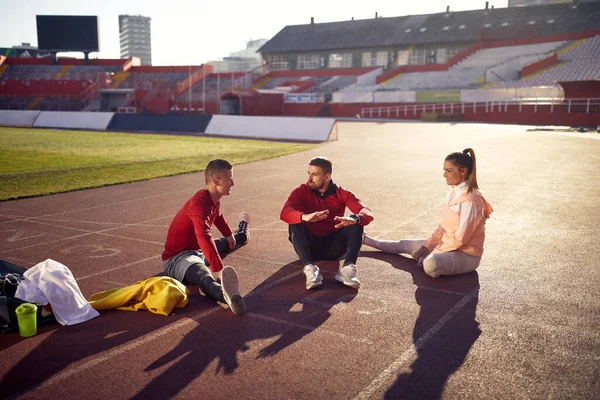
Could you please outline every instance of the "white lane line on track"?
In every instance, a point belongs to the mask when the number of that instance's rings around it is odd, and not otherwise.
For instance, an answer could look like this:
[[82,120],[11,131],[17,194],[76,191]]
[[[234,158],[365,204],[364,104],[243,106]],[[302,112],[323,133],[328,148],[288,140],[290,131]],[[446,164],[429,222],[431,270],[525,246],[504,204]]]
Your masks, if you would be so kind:
[[[210,309],[190,318],[182,320],[116,348],[94,357],[80,365],[63,371],[43,382],[26,389],[22,392],[10,397],[10,399],[15,399],[34,390],[42,389],[70,378],[75,375],[90,369],[102,363],[177,330],[185,327],[192,323],[197,322],[219,310],[224,309],[220,306],[215,306]],[[409,349],[398,359],[384,371],[366,388],[360,393],[358,398],[366,398],[385,382],[396,369],[417,350],[420,348],[475,296],[470,294],[465,296],[431,328]],[[303,273],[300,269],[266,285],[253,290],[244,297],[251,297],[276,286]],[[161,259],[158,255],[116,267],[112,269],[76,278],[78,280],[86,279],[154,259]],[[252,317],[258,318],[298,328],[312,330],[317,329],[308,325],[295,323],[251,313]],[[303,299],[307,302],[317,302],[316,298],[323,293],[316,292],[310,294]],[[280,262],[254,259],[247,257],[238,257],[252,260],[280,265]],[[333,334],[339,337],[341,333],[325,330],[329,334]],[[443,291],[438,289],[424,288],[437,291]],[[367,345],[372,343],[364,339]]]
[[136,226],[139,224],[154,221],[165,217],[160,217],[136,223],[127,224],[122,226],[109,228],[94,232],[87,233],[83,233],[79,235],[76,235],[64,238],[53,240],[45,242],[39,242],[35,244],[6,250],[4,251],[8,252],[26,249],[39,246],[42,246],[63,241],[89,236],[95,234],[100,234],[122,228],[127,227]]
[[[111,207],[129,203],[148,200],[167,196],[171,197],[176,194],[194,191],[194,189],[188,189],[165,193],[132,199],[117,202],[82,208],[69,210],[60,212],[28,217],[18,216],[16,220],[0,222],[2,224],[9,222],[27,221],[27,220],[39,218],[44,218],[78,212],[93,210],[106,207]],[[245,202],[252,199],[264,197],[264,194],[261,194],[234,200],[227,204],[235,204],[241,202]],[[272,193],[289,190],[284,188],[269,192]],[[0,214],[0,215],[12,218],[17,216],[11,216]],[[174,214],[170,216],[172,218]]]
[[80,277],[76,277],[76,281],[82,281],[82,280],[101,275],[114,271],[123,269],[134,265],[156,259],[162,260],[160,255],[156,255],[150,257],[135,261],[129,263],[105,270],[86,275]]
[[104,225],[123,225],[122,221],[118,223],[116,222],[100,222],[96,221],[78,220],[74,220],[59,218],[37,217],[31,217],[19,216],[16,218],[31,220],[31,222],[38,222],[37,220],[47,221],[54,222],[60,222],[79,223],[83,224]]
[[[144,336],[113,349],[91,357],[91,359],[78,366],[63,371],[41,383],[28,388],[21,392],[9,397],[9,399],[15,399],[34,390],[42,389],[70,378],[75,375],[85,371],[126,352],[137,348],[145,344],[179,329],[182,329],[194,322],[197,322],[219,310],[223,310],[223,307],[217,305],[206,311],[192,317],[180,320],[153,333]],[[283,277],[273,282],[258,289],[252,291],[244,298],[248,298],[273,287],[280,283],[299,275],[302,271],[300,270]],[[79,279],[78,280],[93,276],[94,275],[90,275]],[[146,260],[136,261],[138,262],[147,261]],[[127,265],[121,267],[126,267]]]
[[406,225],[412,222],[421,220],[426,216],[431,215],[431,212],[437,210],[441,210],[443,207],[443,203],[440,205],[436,205],[410,219],[406,220],[402,223],[392,228],[382,232],[379,233],[382,237],[387,235],[388,234],[397,232],[397,229]]
[[57,374],[45,381],[39,384],[26,389],[8,398],[15,399],[34,390],[41,389],[70,378],[75,375],[82,372],[122,354],[139,347],[158,338],[183,328],[206,317],[223,308],[219,306],[214,307],[202,313],[190,318],[180,320],[157,331],[132,341],[126,344],[92,358],[88,361],[78,366],[63,371]]
[[384,370],[366,387],[353,399],[355,400],[370,399],[381,387],[394,378],[398,369],[412,357],[449,321],[466,305],[476,297],[472,293],[466,295],[460,300],[443,316],[437,322],[437,323],[428,330],[408,349],[402,354]]
[[78,212],[83,211],[87,211],[106,207],[110,207],[139,201],[143,201],[160,197],[168,196],[172,196],[174,194],[182,193],[190,190],[188,189],[172,192],[132,199],[111,203],[77,209],[73,209],[61,212],[46,214],[38,216],[26,217],[19,218],[22,220],[26,220],[30,219],[52,217],[50,216],[60,215]]
[[[73,227],[60,225],[52,223],[43,222],[36,220],[29,220],[26,221],[35,224],[48,226],[65,229],[86,233],[93,234],[98,234],[104,236],[141,242],[152,244],[165,245],[161,242],[152,241],[144,239],[134,238],[126,236],[104,233],[101,231],[92,231],[87,229],[75,228]],[[117,227],[109,229],[116,229],[121,228],[127,226],[123,224],[119,224]],[[70,222],[80,222],[78,221],[67,221]]]
[[[317,328],[321,332],[328,334],[347,341],[357,342],[363,344],[371,345],[373,342],[369,340],[362,338],[358,338],[351,336],[338,332],[329,330],[322,327],[316,327],[295,322],[283,320],[259,314],[251,313],[247,313],[248,316],[262,320],[271,322],[287,326],[293,328],[297,328],[311,332],[315,331]],[[312,315],[315,315],[324,311],[320,311]]]
[[[151,260],[156,258],[161,259],[160,255],[156,255],[124,265],[97,272],[81,277],[77,277],[76,280],[81,280],[105,274],[114,271],[122,269],[132,265]],[[88,231],[77,228],[63,227],[65,228],[85,232],[84,234],[71,237],[72,238],[77,238],[93,234],[98,234],[106,236],[138,241],[153,244],[163,245],[165,243],[132,238],[109,234],[102,231],[92,232],[94,231]],[[249,257],[241,256],[233,252],[230,256],[237,259],[256,261],[263,263],[278,265],[286,264],[288,261],[277,261],[253,258]],[[29,222],[45,225],[55,226],[54,224],[50,224],[37,221],[31,221]],[[59,239],[52,242],[70,239],[66,238],[64,239]],[[109,230],[121,228],[122,226],[114,228],[109,228]],[[37,245],[52,243],[50,242],[45,242]],[[13,251],[17,249],[9,249]],[[20,261],[24,261],[22,258]]]

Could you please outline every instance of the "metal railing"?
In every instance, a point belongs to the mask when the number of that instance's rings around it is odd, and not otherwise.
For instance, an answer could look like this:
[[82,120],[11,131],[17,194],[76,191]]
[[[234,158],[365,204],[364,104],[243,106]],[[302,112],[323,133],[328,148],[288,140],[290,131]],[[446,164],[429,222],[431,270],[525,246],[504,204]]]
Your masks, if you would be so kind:
[[552,99],[537,99],[525,100],[505,101],[446,103],[424,103],[393,106],[367,107],[361,109],[361,118],[392,118],[415,117],[423,113],[436,113],[449,114],[471,112],[475,114],[479,113],[500,112],[537,112],[542,109],[547,110],[552,113],[600,113],[600,98],[588,98],[584,99],[567,99],[559,101]]

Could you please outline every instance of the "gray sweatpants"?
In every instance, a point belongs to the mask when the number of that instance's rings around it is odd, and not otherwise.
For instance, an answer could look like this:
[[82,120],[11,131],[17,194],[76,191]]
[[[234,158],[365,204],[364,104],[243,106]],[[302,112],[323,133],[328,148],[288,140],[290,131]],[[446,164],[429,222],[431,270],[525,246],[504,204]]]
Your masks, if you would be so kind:
[[[208,263],[203,253],[199,250],[186,250],[164,261],[163,262],[163,269],[166,275],[176,279],[181,282],[198,285],[203,293],[208,297],[216,301],[224,302],[223,292],[220,284],[215,280]],[[230,251],[229,244],[226,238],[217,238],[215,242],[219,254],[223,256]],[[235,238],[238,245],[236,248],[242,245],[247,241],[247,237],[245,233],[236,233]]]
[[[423,261],[423,270],[430,276],[436,278],[442,275],[455,275],[474,271],[479,265],[481,258],[480,256],[474,256],[460,251],[444,252],[437,252],[436,254],[435,249]],[[419,249],[426,240],[420,239],[409,239],[397,241],[383,240],[378,240],[366,237],[365,244],[387,253],[398,254],[408,254]]]

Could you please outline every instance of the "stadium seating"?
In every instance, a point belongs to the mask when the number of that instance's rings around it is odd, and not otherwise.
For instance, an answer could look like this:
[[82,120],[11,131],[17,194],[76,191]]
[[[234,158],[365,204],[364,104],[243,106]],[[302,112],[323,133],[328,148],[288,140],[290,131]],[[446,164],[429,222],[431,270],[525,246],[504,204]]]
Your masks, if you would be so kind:
[[403,74],[397,78],[380,85],[378,89],[416,90],[461,89],[475,87],[482,83],[486,70],[512,59],[519,57],[545,54],[558,49],[567,43],[563,41],[519,46],[508,46],[483,49],[476,52],[445,71],[441,71]]
[[[175,99],[180,102],[186,102],[190,101],[196,103],[203,103],[201,102],[213,103],[217,102],[220,96],[225,93],[232,90],[232,74],[211,74],[196,84],[197,85],[192,86],[191,97],[187,91]],[[236,83],[236,78],[241,75],[238,73],[233,75],[233,82]]]
[[345,88],[355,83],[358,76],[356,75],[349,75],[341,76],[337,75],[333,77],[325,77],[324,82],[320,82],[312,88],[307,90],[306,92],[323,93],[331,93]]
[[513,80],[500,83],[493,88],[516,88],[532,86],[548,86],[553,84],[558,81],[572,81],[595,80],[600,79],[600,34],[583,42],[559,55],[558,59],[559,63],[532,77],[525,77],[521,80]]
[[118,86],[121,88],[127,88],[151,90],[158,90],[173,89],[177,83],[187,78],[190,74],[186,73],[156,73],[134,72]]
[[[588,39],[591,34],[600,32],[600,3],[581,2],[577,6],[570,4],[482,9],[457,12],[450,11],[431,14],[287,26],[263,47],[282,54],[327,53],[333,49],[354,54],[349,60],[354,68],[327,68],[312,70],[269,71],[215,74],[200,67],[154,67],[134,65],[133,60],[90,60],[90,65],[84,65],[83,60],[59,59],[57,65],[51,65],[50,59],[0,59],[0,108],[19,109],[100,109],[100,89],[135,89],[134,101],[139,111],[153,111],[146,103],[170,103],[167,109],[185,104],[187,108],[197,110],[210,103],[216,106],[226,92],[243,92],[252,88],[263,92],[328,94],[318,97],[343,102],[345,98],[352,102],[408,102],[415,98],[415,92],[434,90],[467,90],[524,89],[554,85],[558,81],[600,80],[600,35]],[[382,67],[360,67],[374,64],[372,59],[360,49],[370,49],[372,54],[386,52]],[[485,98],[477,94],[470,98]],[[291,57],[289,65],[296,66]],[[307,65],[298,61],[298,67]],[[378,54],[377,63],[382,64]]]

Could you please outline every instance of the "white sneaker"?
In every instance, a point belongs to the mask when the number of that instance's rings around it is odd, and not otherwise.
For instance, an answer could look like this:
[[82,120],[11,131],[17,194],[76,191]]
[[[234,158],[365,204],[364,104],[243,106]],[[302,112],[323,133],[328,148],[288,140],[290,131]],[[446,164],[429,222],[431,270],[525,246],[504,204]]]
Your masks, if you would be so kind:
[[307,291],[321,286],[323,281],[323,277],[317,265],[309,264],[304,267],[303,271],[306,276],[306,285]]
[[336,274],[335,279],[345,285],[358,290],[360,286],[360,282],[356,276],[356,264],[349,264],[339,269],[338,273]]
[[232,312],[237,315],[243,315],[246,311],[246,307],[245,302],[240,293],[239,286],[239,279],[236,271],[230,266],[225,266],[221,272],[221,283],[223,291],[223,296],[225,301],[229,306]]
[[249,235],[249,230],[248,225],[249,227],[250,218],[249,213],[245,212],[241,212],[239,216],[239,218],[238,233],[242,233],[246,234],[246,242],[248,242],[250,234]]

